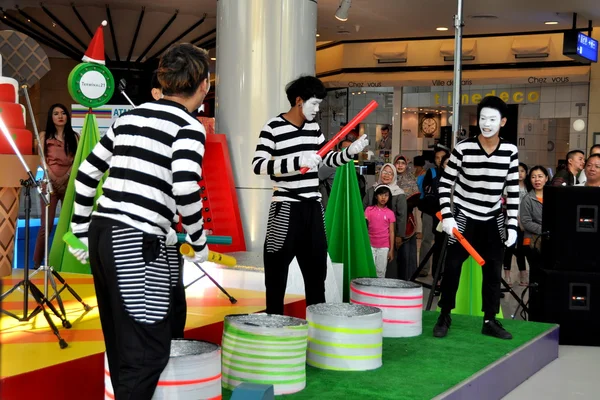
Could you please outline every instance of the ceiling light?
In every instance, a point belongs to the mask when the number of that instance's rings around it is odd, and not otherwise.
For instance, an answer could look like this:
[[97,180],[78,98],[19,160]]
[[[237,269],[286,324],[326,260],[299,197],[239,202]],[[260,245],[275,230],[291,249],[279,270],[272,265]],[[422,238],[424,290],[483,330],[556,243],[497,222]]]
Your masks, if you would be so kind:
[[316,37],[320,37],[320,34],[318,33],[316,33]]
[[546,21],[545,24],[548,25],[558,25],[558,21]]
[[211,57],[212,62],[213,61],[216,61],[216,57]]
[[437,27],[436,30],[439,31],[448,31],[448,28],[446,27]]
[[340,4],[335,14],[335,18],[341,21],[347,21],[348,19],[348,14],[351,4],[351,0],[341,0]]

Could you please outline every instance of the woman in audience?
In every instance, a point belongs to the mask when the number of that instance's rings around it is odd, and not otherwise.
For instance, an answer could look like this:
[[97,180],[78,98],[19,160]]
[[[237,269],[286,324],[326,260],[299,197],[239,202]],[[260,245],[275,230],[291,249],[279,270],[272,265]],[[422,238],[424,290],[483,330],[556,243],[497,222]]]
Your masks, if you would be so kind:
[[526,253],[530,268],[538,267],[540,260],[541,241],[540,236],[542,232],[543,187],[547,184],[549,178],[546,168],[538,165],[533,167],[530,171],[529,176],[529,180],[533,189],[525,196],[520,204],[519,215],[520,223],[524,231],[524,239],[523,244],[527,249]]

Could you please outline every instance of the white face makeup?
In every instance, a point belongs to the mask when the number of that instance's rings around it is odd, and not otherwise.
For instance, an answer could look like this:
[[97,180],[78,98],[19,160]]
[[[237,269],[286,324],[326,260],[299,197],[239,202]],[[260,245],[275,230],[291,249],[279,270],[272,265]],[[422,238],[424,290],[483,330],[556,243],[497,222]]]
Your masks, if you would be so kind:
[[482,135],[486,138],[492,137],[497,134],[506,121],[502,118],[499,111],[495,109],[491,108],[485,107],[480,112],[479,124]]
[[302,111],[305,118],[309,121],[313,121],[317,114],[319,110],[319,106],[322,101],[322,99],[318,99],[313,97],[303,102],[302,107]]

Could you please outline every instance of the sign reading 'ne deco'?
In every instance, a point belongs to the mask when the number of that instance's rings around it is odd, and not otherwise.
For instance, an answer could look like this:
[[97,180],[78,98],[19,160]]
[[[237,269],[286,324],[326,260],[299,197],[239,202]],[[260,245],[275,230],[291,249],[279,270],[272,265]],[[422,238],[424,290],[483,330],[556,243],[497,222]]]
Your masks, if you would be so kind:
[[108,103],[114,93],[115,87],[114,79],[110,71],[103,65],[95,63],[83,63],[76,66],[71,72],[68,78],[68,90],[73,99],[83,106],[94,108],[100,107]]

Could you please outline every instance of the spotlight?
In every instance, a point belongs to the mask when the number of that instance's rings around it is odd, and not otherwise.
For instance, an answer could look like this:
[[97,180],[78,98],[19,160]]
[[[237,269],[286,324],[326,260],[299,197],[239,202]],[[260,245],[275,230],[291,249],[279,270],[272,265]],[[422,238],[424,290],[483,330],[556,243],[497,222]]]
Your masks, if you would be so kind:
[[335,14],[335,18],[341,21],[347,21],[348,19],[348,14],[351,4],[351,0],[341,0],[340,4]]

